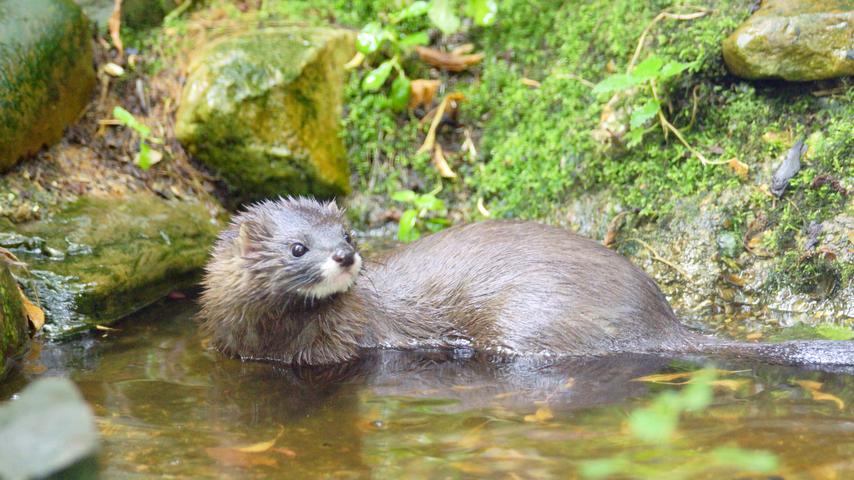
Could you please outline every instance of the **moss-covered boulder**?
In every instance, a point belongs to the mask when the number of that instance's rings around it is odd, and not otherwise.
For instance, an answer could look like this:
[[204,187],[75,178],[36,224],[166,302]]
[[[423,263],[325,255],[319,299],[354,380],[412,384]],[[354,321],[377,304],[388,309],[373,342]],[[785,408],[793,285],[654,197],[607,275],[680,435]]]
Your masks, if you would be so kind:
[[347,193],[349,173],[343,144],[338,135],[344,78],[344,65],[354,53],[352,32],[326,28],[305,28],[289,27],[257,30],[222,39],[195,57],[190,67],[177,116],[176,135],[195,157],[216,171],[238,203],[285,194],[307,194],[329,197]]
[[10,360],[22,354],[28,339],[27,321],[21,299],[16,282],[5,263],[0,260],[0,380],[3,379],[8,369]]
[[70,0],[0,0],[0,171],[8,169],[22,157],[35,153],[44,145],[58,141],[66,125],[75,120],[88,101],[95,83],[89,22],[78,6]]
[[[159,25],[168,13],[179,5],[176,0],[123,0],[121,7],[121,17],[122,25],[133,28],[147,28]],[[109,19],[114,9],[115,0],[74,0],[83,9],[87,16],[96,22],[99,29],[106,32]]]
[[748,79],[779,78],[792,81],[807,81],[854,75],[854,0],[765,0],[757,12],[752,16],[723,42],[723,55],[728,69],[735,75]]
[[220,226],[204,204],[191,202],[168,201],[150,194],[138,194],[124,198],[84,197],[68,205],[47,220],[15,225],[0,219],[0,244],[14,252],[20,259],[28,264],[32,278],[28,281],[30,297],[38,298],[46,312],[47,323],[43,329],[52,337],[98,324],[108,324],[145,306],[194,280],[194,275],[206,261],[207,253]]

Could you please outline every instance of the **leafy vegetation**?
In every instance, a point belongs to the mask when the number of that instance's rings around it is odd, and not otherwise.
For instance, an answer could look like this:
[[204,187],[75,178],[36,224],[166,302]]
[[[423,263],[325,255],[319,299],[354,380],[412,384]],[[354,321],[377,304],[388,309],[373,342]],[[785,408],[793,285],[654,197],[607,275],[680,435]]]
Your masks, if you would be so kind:
[[160,153],[151,149],[148,142],[158,143],[162,143],[161,139],[152,136],[150,128],[138,120],[129,112],[120,106],[116,106],[113,111],[113,115],[116,120],[122,124],[134,130],[139,136],[139,151],[135,163],[143,170],[148,170],[152,164],[157,163],[160,158]]
[[397,236],[400,241],[409,242],[416,240],[426,231],[435,232],[443,229],[450,225],[450,221],[446,218],[447,212],[444,201],[436,197],[441,187],[439,187],[430,192],[422,194],[417,194],[409,189],[396,192],[392,195],[392,200],[406,204],[408,208],[401,215]]

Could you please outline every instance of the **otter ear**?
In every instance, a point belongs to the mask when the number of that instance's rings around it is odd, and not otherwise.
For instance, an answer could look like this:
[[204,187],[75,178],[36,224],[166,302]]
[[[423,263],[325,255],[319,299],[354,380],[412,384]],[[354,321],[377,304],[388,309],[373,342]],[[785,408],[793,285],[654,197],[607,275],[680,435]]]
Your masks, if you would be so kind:
[[240,226],[236,242],[237,246],[242,257],[254,251],[257,243],[254,236],[252,224],[251,226],[249,222],[243,222]]

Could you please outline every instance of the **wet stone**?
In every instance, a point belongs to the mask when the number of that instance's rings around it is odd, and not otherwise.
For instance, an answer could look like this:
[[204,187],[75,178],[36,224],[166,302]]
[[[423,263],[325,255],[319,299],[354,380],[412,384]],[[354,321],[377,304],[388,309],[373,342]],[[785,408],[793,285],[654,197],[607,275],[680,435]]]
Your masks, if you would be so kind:
[[23,353],[28,340],[28,325],[21,299],[16,282],[5,263],[0,260],[0,380],[1,382],[9,368],[11,360]]
[[170,201],[148,194],[137,194],[124,198],[85,197],[65,207],[47,220],[16,224],[0,219],[0,246],[7,248],[28,264],[29,277],[22,279],[29,297],[38,299],[46,312],[45,332],[53,338],[98,324],[109,324],[165,296],[172,290],[190,284],[206,260],[208,250],[221,226],[202,203]]
[[779,78],[791,81],[808,81],[854,75],[854,0],[765,0],[754,14],[723,42],[723,56],[729,71],[737,76],[750,79]]

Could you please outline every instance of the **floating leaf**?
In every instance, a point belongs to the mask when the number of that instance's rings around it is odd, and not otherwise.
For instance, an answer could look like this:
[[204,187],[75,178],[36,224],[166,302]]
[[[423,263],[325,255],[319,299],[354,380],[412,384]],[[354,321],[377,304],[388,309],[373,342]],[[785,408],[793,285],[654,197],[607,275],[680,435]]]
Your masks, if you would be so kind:
[[391,72],[393,65],[393,60],[387,60],[381,64],[375,69],[368,73],[363,80],[362,85],[363,90],[370,91],[376,91],[384,84]]
[[427,47],[419,46],[416,50],[421,60],[437,68],[443,69],[454,72],[459,72],[479,63],[483,60],[484,54],[480,53],[467,55],[444,52]]
[[660,104],[654,99],[649,99],[645,104],[640,107],[633,110],[630,119],[630,125],[632,129],[638,128],[654,117],[660,111]]
[[446,35],[454,33],[459,29],[461,22],[459,18],[453,10],[453,3],[449,0],[433,0],[428,12],[428,16],[434,25],[440,29]]
[[645,81],[657,77],[664,63],[663,59],[655,55],[652,55],[646,59],[635,67],[630,74],[633,77],[639,82]]
[[548,406],[544,406],[537,409],[534,414],[524,416],[523,421],[533,423],[542,423],[550,420],[554,418],[552,410]]
[[404,74],[399,74],[392,84],[390,94],[391,107],[395,110],[402,110],[407,107],[410,99],[411,91],[411,82]]
[[364,26],[357,36],[356,43],[356,47],[358,51],[364,54],[369,54],[375,52],[381,44],[384,33],[382,26],[377,22],[371,22]]
[[811,393],[812,399],[819,401],[829,401],[836,404],[837,408],[842,411],[845,407],[845,404],[843,400],[832,394],[821,391],[822,383],[808,380],[800,380],[794,382]]
[[256,443],[251,445],[246,446],[237,448],[235,450],[246,453],[257,453],[264,452],[268,450],[273,447],[278,440],[282,435],[284,431],[284,427],[279,426],[279,430],[276,436],[272,439],[268,441]]
[[474,19],[475,23],[481,26],[488,26],[495,23],[498,8],[496,0],[469,0],[467,9],[468,15]]

